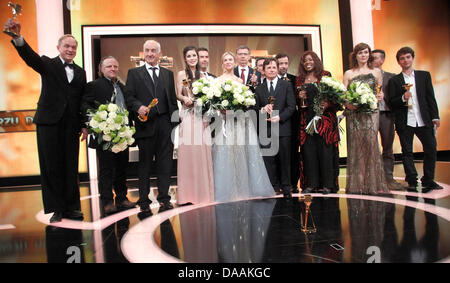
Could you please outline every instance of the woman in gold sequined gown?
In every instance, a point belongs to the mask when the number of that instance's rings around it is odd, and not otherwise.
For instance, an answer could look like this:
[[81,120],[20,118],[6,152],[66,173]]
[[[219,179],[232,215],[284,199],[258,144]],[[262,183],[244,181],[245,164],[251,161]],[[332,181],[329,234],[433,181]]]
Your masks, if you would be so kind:
[[[346,109],[344,113],[346,120],[347,144],[347,178],[346,193],[363,194],[370,194],[372,195],[389,193],[389,189],[385,180],[381,156],[378,143],[379,114],[378,110],[372,113],[366,113],[358,112],[356,107],[351,104],[346,104]],[[376,86],[381,83],[382,76],[380,70],[372,67],[372,63],[373,59],[370,47],[364,43],[357,44],[350,56],[351,65],[352,69],[346,71],[344,75],[344,84],[347,88],[353,81],[360,81],[369,84],[376,94]],[[384,97],[382,92],[376,95],[379,101]]]

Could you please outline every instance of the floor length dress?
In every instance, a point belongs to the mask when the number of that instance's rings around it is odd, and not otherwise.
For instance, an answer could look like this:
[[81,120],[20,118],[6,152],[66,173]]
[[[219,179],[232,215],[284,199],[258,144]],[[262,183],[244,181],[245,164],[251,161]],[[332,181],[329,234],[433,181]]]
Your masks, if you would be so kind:
[[[346,193],[363,194],[380,194],[389,193],[384,174],[382,159],[379,148],[378,140],[379,118],[379,111],[372,113],[364,113],[356,111],[351,111],[347,109],[344,113],[346,120],[347,144],[347,178]],[[349,86],[353,81],[358,81],[366,83],[376,92],[377,81],[373,74],[369,73],[356,76],[349,81]]]

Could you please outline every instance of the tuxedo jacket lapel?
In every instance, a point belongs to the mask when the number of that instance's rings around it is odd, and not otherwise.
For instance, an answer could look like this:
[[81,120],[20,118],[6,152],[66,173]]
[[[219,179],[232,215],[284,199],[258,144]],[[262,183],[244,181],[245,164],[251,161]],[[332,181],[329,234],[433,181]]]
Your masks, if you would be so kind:
[[[61,79],[64,84],[68,84],[69,83],[68,81],[66,72],[64,66],[59,57],[59,56],[53,58],[53,62],[57,76]],[[75,72],[74,73],[75,75]]]
[[141,77],[141,78],[149,92],[150,96],[153,98],[155,98],[154,87],[153,81],[145,66],[145,65],[139,69],[139,73]]
[[80,80],[82,76],[82,74],[83,72],[81,68],[78,68],[78,66],[74,66],[74,76],[72,82],[75,82]]
[[280,83],[280,79],[279,79],[274,91],[274,95],[275,99],[274,104],[274,109],[279,109],[278,104],[278,102],[281,98],[281,94],[279,93],[282,93],[282,85]]
[[268,85],[266,80],[262,85],[263,91],[263,98],[262,105],[264,105],[268,104],[268,100],[270,96],[270,94],[268,90]]

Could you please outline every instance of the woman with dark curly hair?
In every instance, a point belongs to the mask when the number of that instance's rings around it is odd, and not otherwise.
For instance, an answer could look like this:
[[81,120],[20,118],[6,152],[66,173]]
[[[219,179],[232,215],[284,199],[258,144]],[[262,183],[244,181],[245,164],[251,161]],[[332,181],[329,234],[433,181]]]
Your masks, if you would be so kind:
[[338,145],[339,139],[338,120],[336,114],[338,105],[334,105],[327,101],[322,101],[320,106],[324,108],[324,112],[321,118],[316,124],[317,133],[310,134],[306,133],[305,129],[308,124],[316,115],[314,109],[314,99],[318,94],[318,90],[315,83],[319,83],[323,76],[331,76],[330,72],[324,70],[323,65],[317,54],[311,51],[306,51],[301,58],[300,61],[296,85],[298,91],[297,102],[300,114],[300,126],[299,130],[300,142],[300,186],[302,189],[302,193],[310,193],[320,189],[325,194],[338,191],[339,158]]

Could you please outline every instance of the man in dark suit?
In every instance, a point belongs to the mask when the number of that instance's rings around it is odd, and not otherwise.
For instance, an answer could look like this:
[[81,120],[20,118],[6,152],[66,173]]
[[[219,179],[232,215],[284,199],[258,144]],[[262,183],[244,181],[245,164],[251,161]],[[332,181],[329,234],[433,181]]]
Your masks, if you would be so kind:
[[390,189],[402,190],[404,188],[401,184],[394,180],[393,176],[394,164],[395,160],[393,150],[393,144],[395,136],[394,121],[394,115],[389,105],[389,93],[387,88],[389,80],[396,74],[387,72],[382,69],[385,59],[385,52],[379,48],[372,51],[373,59],[373,67],[381,69],[382,75],[382,86],[381,88],[384,94],[384,99],[380,102],[379,129],[383,151],[382,155],[384,171],[386,180]]
[[238,66],[234,70],[235,75],[243,80],[244,84],[250,86],[251,91],[255,91],[254,90],[260,80],[261,74],[258,72],[255,73],[253,69],[248,66],[250,58],[251,53],[250,48],[244,45],[240,45],[242,46],[237,47],[236,52],[237,62],[238,60]]
[[[299,148],[300,144],[298,132],[298,129],[300,125],[300,115],[296,104],[295,110],[291,118],[292,131],[291,138],[291,143],[292,147],[291,152],[291,183],[293,187],[293,192],[298,194],[298,183],[300,175],[300,157]],[[295,83],[296,85],[296,76],[288,73],[289,65],[289,58],[287,54],[282,53],[278,53],[275,58],[276,58],[279,65],[279,73],[278,75],[279,79],[285,80],[291,84],[294,95],[296,92]]]
[[[129,70],[126,85],[126,102],[128,106],[136,116],[145,116],[148,112],[148,119],[145,123],[135,118],[136,135],[135,136],[139,150],[139,166],[138,170],[139,180],[139,197],[138,204],[143,212],[150,212],[149,206],[150,202],[148,195],[150,191],[150,170],[153,158],[155,156],[158,182],[158,200],[163,210],[173,208],[170,202],[170,197],[168,194],[173,152],[173,144],[171,138],[171,134],[173,126],[171,119],[173,113],[178,109],[177,106],[173,72],[158,65],[161,54],[161,48],[159,43],[153,40],[148,40],[144,44],[145,65],[135,68]],[[159,100],[158,104],[149,111],[147,106],[155,97]]]
[[258,57],[260,58],[256,58],[256,66],[257,70],[260,74],[260,77],[258,81],[258,85],[264,83],[265,79],[264,71],[263,70],[263,66],[265,59],[264,57]]
[[197,50],[199,60],[200,72],[206,77],[211,77],[216,78],[216,76],[208,72],[209,64],[209,52],[207,48],[203,47],[199,47]]
[[[403,47],[396,54],[397,61],[403,71],[389,80],[388,86],[389,100],[392,108],[395,114],[395,124],[397,133],[400,139],[402,150],[403,163],[406,177],[405,179],[409,185],[408,190],[413,191],[417,191],[417,179],[418,175],[414,164],[413,153],[413,140],[415,135],[419,138],[423,146],[424,154],[424,174],[421,180],[423,192],[432,190],[442,189],[442,187],[434,181],[437,141],[436,143],[435,132],[440,125],[438,108],[435,96],[430,73],[425,71],[414,70],[413,66],[414,60],[414,51],[408,47]],[[404,86],[411,83],[412,87],[407,91]],[[410,106],[406,105],[407,102]]]
[[[267,119],[268,123],[267,128],[267,136],[272,143],[268,145],[261,144],[261,148],[268,148],[278,141],[279,149],[275,155],[263,157],[270,180],[275,190],[281,188],[285,198],[291,198],[291,136],[292,132],[291,125],[291,117],[295,109],[295,99],[291,85],[287,82],[278,78],[278,66],[276,58],[269,58],[264,61],[263,68],[266,78],[266,82],[256,87],[256,106],[258,110],[261,109],[259,121],[262,121],[262,115],[271,114],[271,118]],[[272,136],[270,124],[278,123],[279,131]],[[273,96],[275,100],[273,104],[269,103],[269,96]],[[260,135],[262,134],[260,127]]]
[[[136,205],[127,199],[127,194],[126,177],[129,155],[129,149],[117,153],[107,150],[103,150],[103,144],[95,140],[93,136],[90,136],[89,147],[96,149],[98,160],[99,170],[98,183],[100,195],[106,216],[118,210],[131,208]],[[82,102],[82,112],[85,116],[85,121],[88,121],[87,114],[89,110],[95,111],[100,104],[115,103],[122,109],[126,109],[125,98],[124,99],[125,85],[118,80],[119,64],[113,56],[109,56],[102,59],[99,65],[99,78],[87,84],[85,90]],[[116,197],[116,205],[114,205],[114,200],[112,190],[113,185]]]
[[50,219],[50,223],[59,222],[63,217],[80,220],[84,218],[80,210],[80,197],[78,179],[79,137],[83,132],[83,141],[87,136],[87,131],[81,121],[80,104],[86,82],[86,76],[84,70],[75,64],[73,60],[76,55],[78,43],[72,35],[64,35],[59,39],[57,48],[60,55],[52,59],[46,56],[39,57],[20,35],[21,25],[10,18],[4,26],[16,32],[17,36],[13,36],[12,43],[25,63],[41,75],[42,86],[34,121],[36,128],[37,142],[40,166],[44,213],[54,213]]

